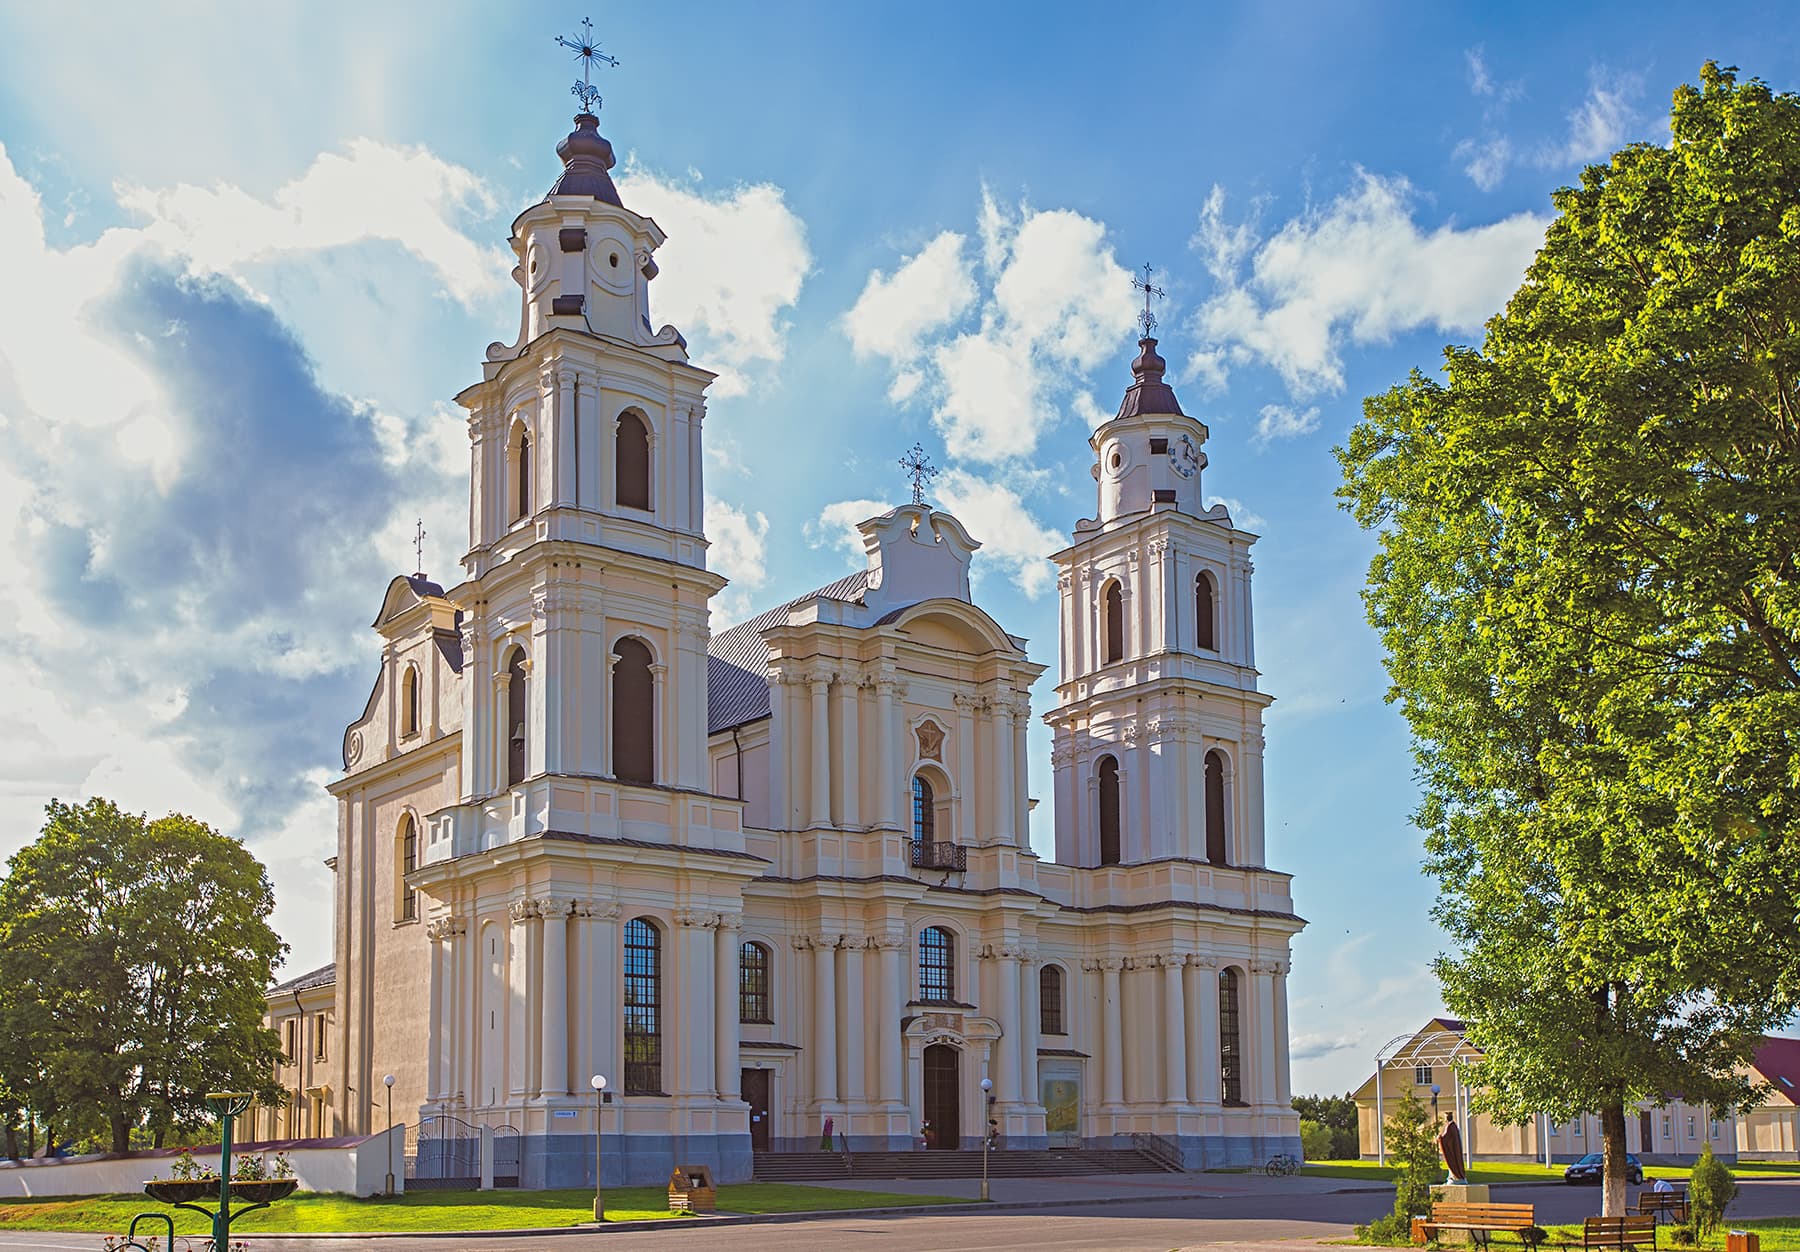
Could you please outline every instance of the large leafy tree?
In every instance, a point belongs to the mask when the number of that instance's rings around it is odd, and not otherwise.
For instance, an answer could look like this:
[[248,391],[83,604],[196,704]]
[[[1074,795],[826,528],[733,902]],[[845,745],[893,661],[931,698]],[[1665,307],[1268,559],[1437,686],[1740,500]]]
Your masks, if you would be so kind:
[[1761,1033],[1788,1015],[1800,989],[1800,569],[1800,99],[1711,64],[1675,94],[1669,145],[1631,145],[1555,196],[1558,213],[1524,281],[1477,348],[1449,348],[1442,381],[1420,375],[1370,400],[1341,457],[1346,507],[1380,536],[1365,599],[1386,647],[1393,692],[1414,732],[1428,868],[1442,883],[1436,914],[1456,945],[1438,964],[1447,1005],[1469,1021],[1486,1108],[1510,1119],[1599,1113],[1606,1159],[1605,1212],[1623,1211],[1626,1105],[1672,1097],[1742,1106],[1753,1095],[1738,1074]]
[[262,1026],[263,994],[285,947],[268,924],[274,894],[264,869],[242,845],[190,817],[171,815],[151,822],[99,798],[77,806],[52,800],[40,838],[13,856],[0,889],[0,1028],[12,1032],[13,1057],[0,1070],[0,1082],[71,1130],[104,1129],[115,1151],[127,1151],[133,1130],[147,1130],[159,1142],[170,1129],[194,1125],[205,1117],[203,1097],[208,1090],[243,1090],[278,1099],[272,1076],[279,1040]]

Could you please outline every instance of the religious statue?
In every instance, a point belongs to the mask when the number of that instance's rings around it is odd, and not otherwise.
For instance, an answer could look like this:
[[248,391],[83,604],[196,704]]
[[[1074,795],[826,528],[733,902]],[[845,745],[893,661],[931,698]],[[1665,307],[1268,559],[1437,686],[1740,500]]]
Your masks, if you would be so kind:
[[1442,1128],[1437,1138],[1437,1143],[1449,1175],[1448,1181],[1453,1184],[1466,1184],[1464,1173],[1463,1148],[1460,1132],[1453,1118],[1446,1117]]

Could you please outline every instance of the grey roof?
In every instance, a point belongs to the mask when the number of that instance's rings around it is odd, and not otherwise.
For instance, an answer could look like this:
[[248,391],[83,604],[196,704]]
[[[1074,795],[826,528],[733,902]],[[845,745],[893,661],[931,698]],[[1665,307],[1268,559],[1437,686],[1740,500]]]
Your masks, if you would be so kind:
[[709,735],[768,716],[771,710],[767,673],[768,649],[761,633],[785,622],[792,609],[819,597],[852,603],[859,602],[867,589],[866,569],[835,581],[712,636],[709,644],[708,673]]
[[266,995],[270,997],[280,994],[300,992],[335,984],[335,963],[329,963],[323,966],[295,977],[269,988]]

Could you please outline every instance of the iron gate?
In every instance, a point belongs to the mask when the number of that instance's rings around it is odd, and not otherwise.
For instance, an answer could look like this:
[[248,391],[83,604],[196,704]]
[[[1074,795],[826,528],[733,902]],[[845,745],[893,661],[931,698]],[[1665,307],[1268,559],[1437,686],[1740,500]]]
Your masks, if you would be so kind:
[[520,1131],[511,1125],[503,1125],[493,1129],[492,1136],[494,1160],[493,1165],[493,1185],[497,1188],[517,1188],[520,1184]]
[[481,1174],[480,1133],[474,1125],[448,1114],[424,1116],[418,1124],[414,1149],[406,1158],[406,1184],[409,1189],[474,1189],[479,1187]]

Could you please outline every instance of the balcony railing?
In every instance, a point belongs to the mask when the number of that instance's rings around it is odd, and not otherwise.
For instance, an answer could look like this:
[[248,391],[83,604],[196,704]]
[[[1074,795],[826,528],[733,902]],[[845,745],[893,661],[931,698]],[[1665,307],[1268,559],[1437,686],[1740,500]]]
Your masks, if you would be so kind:
[[965,872],[967,867],[966,847],[945,841],[914,841],[911,846],[911,864],[913,868]]

